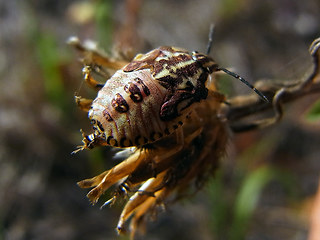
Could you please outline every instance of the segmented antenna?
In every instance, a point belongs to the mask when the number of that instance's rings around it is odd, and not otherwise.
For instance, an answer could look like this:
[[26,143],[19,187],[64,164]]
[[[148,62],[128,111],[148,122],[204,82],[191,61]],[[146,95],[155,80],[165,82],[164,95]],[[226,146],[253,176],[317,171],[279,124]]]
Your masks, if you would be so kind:
[[206,53],[208,56],[209,54],[210,53],[213,41],[214,28],[214,24],[211,24],[210,27],[210,29],[208,37],[208,41]]
[[250,88],[258,95],[259,95],[260,98],[266,102],[269,102],[268,98],[261,92],[257,89],[251,84],[243,78],[237,74],[228,70],[228,69],[218,67],[220,68],[216,69],[219,71],[220,70],[233,77],[239,80],[249,87]]
[[[220,70],[233,77],[241,81],[242,82],[254,91],[263,101],[268,102],[269,102],[268,98],[261,92],[257,89],[251,84],[243,78],[237,74],[228,70],[229,69],[222,68],[220,67],[216,70],[219,71]],[[209,55],[213,43],[214,25],[215,24],[211,24],[208,38],[208,42],[207,47],[206,54]]]

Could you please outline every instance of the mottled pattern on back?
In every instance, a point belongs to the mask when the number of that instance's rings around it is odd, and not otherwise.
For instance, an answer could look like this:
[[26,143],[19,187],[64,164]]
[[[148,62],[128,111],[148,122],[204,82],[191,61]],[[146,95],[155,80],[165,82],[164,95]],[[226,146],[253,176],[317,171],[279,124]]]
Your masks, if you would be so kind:
[[92,121],[95,131],[91,139],[104,139],[107,145],[118,147],[141,146],[155,141],[176,131],[182,125],[186,118],[192,111],[192,106],[194,103],[207,98],[208,90],[205,85],[209,75],[217,64],[208,56],[194,52],[190,53],[182,49],[171,47],[160,47],[145,54],[139,54],[128,64],[118,71],[110,78],[99,92],[97,98],[93,101],[92,106],[89,112],[89,117]]

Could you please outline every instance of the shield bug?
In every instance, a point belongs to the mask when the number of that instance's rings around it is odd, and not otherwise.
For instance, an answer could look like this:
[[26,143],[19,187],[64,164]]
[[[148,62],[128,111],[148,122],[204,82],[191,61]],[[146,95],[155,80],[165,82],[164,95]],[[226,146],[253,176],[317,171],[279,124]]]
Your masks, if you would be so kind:
[[[89,135],[83,135],[83,145],[78,150],[89,148],[99,145],[107,145],[120,148],[136,146],[145,146],[173,133],[183,125],[186,117],[190,115],[196,105],[207,99],[208,91],[208,80],[213,72],[222,71],[242,81],[256,92],[263,100],[267,101],[266,97],[240,76],[220,66],[208,55],[196,52],[189,52],[180,48],[168,46],[162,46],[144,54],[138,54],[132,61],[125,65],[102,85],[98,83],[92,76],[92,71],[97,72],[100,63],[94,62],[98,57],[90,59],[83,69],[84,77],[87,83],[95,88],[100,89],[96,98],[91,102],[78,97],[78,105],[88,110],[88,115],[93,125],[94,132]],[[216,100],[222,102],[226,100],[223,95],[215,91]],[[107,67],[111,67],[118,62],[109,60],[101,63]],[[74,38],[72,43],[80,49],[86,49]]]

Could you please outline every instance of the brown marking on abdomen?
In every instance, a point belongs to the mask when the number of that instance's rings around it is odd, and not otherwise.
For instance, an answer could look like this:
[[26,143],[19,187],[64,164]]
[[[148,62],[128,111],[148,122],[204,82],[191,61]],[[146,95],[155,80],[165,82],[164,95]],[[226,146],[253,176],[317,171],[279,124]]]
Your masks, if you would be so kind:
[[124,99],[120,93],[117,93],[115,97],[112,99],[111,104],[113,108],[117,111],[121,113],[124,113],[128,111],[129,110],[129,106],[125,99]]
[[133,102],[137,103],[142,101],[143,99],[143,97],[140,90],[137,85],[131,82],[130,82],[124,86],[124,91],[128,93]]

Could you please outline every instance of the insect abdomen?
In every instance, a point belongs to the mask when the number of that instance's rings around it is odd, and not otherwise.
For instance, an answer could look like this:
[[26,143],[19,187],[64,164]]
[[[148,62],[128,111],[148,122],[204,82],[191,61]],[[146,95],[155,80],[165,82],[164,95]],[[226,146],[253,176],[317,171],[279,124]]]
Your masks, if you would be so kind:
[[117,71],[110,80],[108,80],[103,88],[99,92],[97,98],[93,101],[92,106],[89,112],[89,116],[93,121],[99,131],[104,133],[107,144],[116,147],[121,147],[140,146],[156,140],[166,134],[170,134],[170,124],[161,120],[159,115],[161,104],[164,100],[166,93],[166,89],[156,82],[153,78],[148,68],[143,70],[135,71],[130,73],[126,73],[121,70]]

